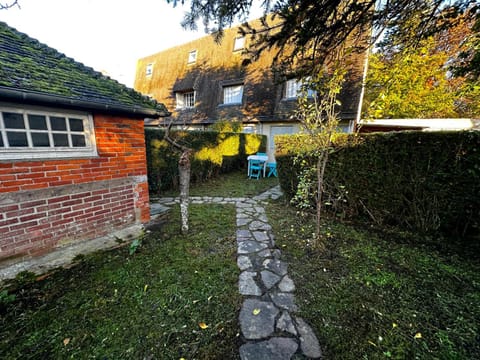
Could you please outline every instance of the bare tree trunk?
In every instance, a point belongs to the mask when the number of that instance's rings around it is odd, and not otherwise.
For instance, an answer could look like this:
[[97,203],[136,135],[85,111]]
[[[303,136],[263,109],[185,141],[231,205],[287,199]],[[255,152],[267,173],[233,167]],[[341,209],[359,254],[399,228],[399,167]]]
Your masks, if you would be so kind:
[[189,188],[191,172],[191,161],[192,149],[189,148],[180,144],[170,137],[170,130],[173,122],[171,122],[165,132],[164,139],[174,147],[182,152],[178,163],[180,192],[181,228],[182,233],[185,234],[189,231]]
[[181,230],[183,234],[187,233],[189,229],[189,189],[191,170],[191,149],[187,149],[183,151],[179,160],[178,168],[179,172],[180,192],[180,200],[181,222]]
[[329,150],[328,148],[322,151],[317,162],[317,168],[316,166],[317,174],[317,187],[316,210],[316,231],[317,245],[321,245],[319,244],[321,224],[322,207],[323,189],[325,170],[328,160],[329,154]]

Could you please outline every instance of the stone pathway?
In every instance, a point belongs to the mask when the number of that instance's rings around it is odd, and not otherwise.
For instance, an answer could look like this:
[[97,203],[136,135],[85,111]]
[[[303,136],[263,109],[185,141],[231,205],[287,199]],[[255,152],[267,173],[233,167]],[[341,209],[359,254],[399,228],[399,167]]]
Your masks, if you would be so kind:
[[[191,197],[191,203],[198,203],[235,204],[236,208],[237,242],[237,264],[241,272],[238,285],[240,294],[244,296],[244,301],[240,312],[239,319],[242,334],[245,342],[240,348],[240,359],[245,360],[285,360],[290,359],[296,355],[314,359],[321,358],[322,353],[317,339],[311,327],[301,318],[296,315],[297,307],[294,294],[295,284],[289,276],[287,264],[281,260],[281,252],[275,245],[274,235],[270,226],[262,203],[269,199],[277,199],[282,195],[279,185],[269,190],[253,198]],[[151,204],[153,212],[160,213],[179,201],[177,198],[162,198]]]

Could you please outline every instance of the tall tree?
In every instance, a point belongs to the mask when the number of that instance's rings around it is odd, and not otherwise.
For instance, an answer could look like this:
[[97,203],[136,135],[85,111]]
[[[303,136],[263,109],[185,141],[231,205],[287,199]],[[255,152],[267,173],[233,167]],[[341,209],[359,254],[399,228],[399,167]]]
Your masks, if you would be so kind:
[[[467,76],[461,76],[458,71],[455,77],[452,71],[456,71],[464,62],[460,55],[469,48],[468,41],[474,32],[472,25],[474,20],[465,15],[457,18],[453,26],[415,44],[401,43],[388,33],[377,50],[370,56],[370,60],[364,105],[364,116],[368,118],[414,118],[474,116],[478,112],[480,99],[479,84],[475,77]],[[414,13],[408,24],[419,24],[419,17]]]
[[[271,20],[266,15],[260,26],[255,29],[245,24],[243,31],[253,36],[255,40],[252,50],[257,54],[268,48],[276,48],[279,56],[274,61],[282,60],[284,66],[292,65],[306,73],[313,73],[314,64],[322,63],[328,59],[327,55],[333,50],[358,36],[362,36],[372,28],[385,28],[403,42],[411,42],[429,36],[453,25],[458,15],[467,13],[474,17],[479,11],[475,0],[359,0],[262,0],[261,4],[266,14],[270,12],[274,14]],[[190,9],[182,24],[188,28],[197,28],[197,23],[201,21],[207,31],[216,31],[220,37],[222,30],[237,19],[246,20],[254,0],[189,0]],[[363,51],[369,42],[352,41]],[[187,0],[166,0],[174,5],[187,3]],[[412,14],[417,14],[418,22],[411,23]]]

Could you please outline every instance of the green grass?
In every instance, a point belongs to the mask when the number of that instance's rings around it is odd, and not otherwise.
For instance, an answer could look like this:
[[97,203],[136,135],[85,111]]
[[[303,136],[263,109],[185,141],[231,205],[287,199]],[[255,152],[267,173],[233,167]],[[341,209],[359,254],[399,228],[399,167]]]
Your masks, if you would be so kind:
[[316,250],[311,241],[314,225],[312,220],[279,202],[269,206],[268,214],[284,258],[289,264],[289,271],[297,287],[296,295],[303,316],[314,328],[322,345],[325,359],[480,359],[480,267],[477,254],[461,255],[452,248],[447,252],[440,252],[428,242],[414,235],[359,228],[352,225],[326,220],[323,228],[324,250]]
[[[278,179],[274,177],[270,177],[257,179],[249,179],[245,171],[221,174],[218,178],[213,179],[206,183],[200,184],[192,184],[190,191],[190,196],[208,196],[231,197],[247,197],[254,196],[278,184]],[[168,191],[161,194],[161,196],[178,196],[178,191]]]
[[[174,209],[169,222],[156,232],[148,233],[133,255],[129,254],[129,247],[87,256],[71,269],[58,271],[41,281],[32,281],[9,294],[0,295],[0,359],[7,359],[178,359],[215,359],[236,358],[239,344],[237,318],[241,299],[237,291],[238,270],[236,266],[235,211],[234,206],[191,205],[191,233],[187,236],[180,235],[178,208]],[[199,326],[204,322],[208,327],[203,329]]]

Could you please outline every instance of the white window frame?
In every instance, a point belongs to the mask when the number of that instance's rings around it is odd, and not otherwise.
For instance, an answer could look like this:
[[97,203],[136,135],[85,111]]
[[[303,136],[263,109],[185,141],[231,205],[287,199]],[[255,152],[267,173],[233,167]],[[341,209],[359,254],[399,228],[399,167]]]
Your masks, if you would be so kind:
[[[70,158],[74,158],[93,157],[98,156],[95,138],[93,119],[91,115],[87,113],[67,110],[63,111],[27,107],[7,106],[0,104],[0,135],[3,144],[0,148],[0,160],[12,160]],[[24,122],[24,129],[6,129],[4,119],[3,113],[13,113],[22,115]],[[19,147],[9,147],[7,132],[12,132],[25,133],[28,145]],[[27,115],[37,115],[46,117],[47,130],[30,129],[30,125]],[[42,133],[48,135],[50,145],[46,147],[37,147],[33,146],[32,133]],[[52,130],[51,126],[50,117],[61,117],[66,119],[66,130]],[[53,134],[61,134],[66,135],[70,146],[54,147]],[[81,119],[83,123],[83,131],[75,131],[70,129],[70,124],[69,119]],[[85,147],[74,147],[72,144],[72,135],[83,135],[85,140]]]
[[196,92],[194,91],[190,91],[186,92],[177,92],[175,93],[176,99],[176,109],[190,109],[195,107],[196,97]]
[[188,55],[188,59],[187,63],[190,64],[196,63],[197,57],[197,50],[193,50],[191,51],[190,51]]
[[237,85],[224,86],[223,89],[223,104],[226,105],[235,105],[242,104],[243,100],[243,95],[244,85],[242,84],[235,84]]
[[154,65],[153,63],[149,63],[148,65],[147,63],[145,74],[147,76],[152,76],[153,74],[153,69]]
[[[304,82],[300,79],[293,78],[295,79],[291,79],[287,80],[285,87],[285,98],[288,99],[295,99],[299,96],[303,83]],[[308,88],[307,97],[311,98],[315,96],[316,95],[316,91]]]
[[245,48],[245,36],[239,36],[234,39],[234,45],[233,50],[234,52],[242,50]]

